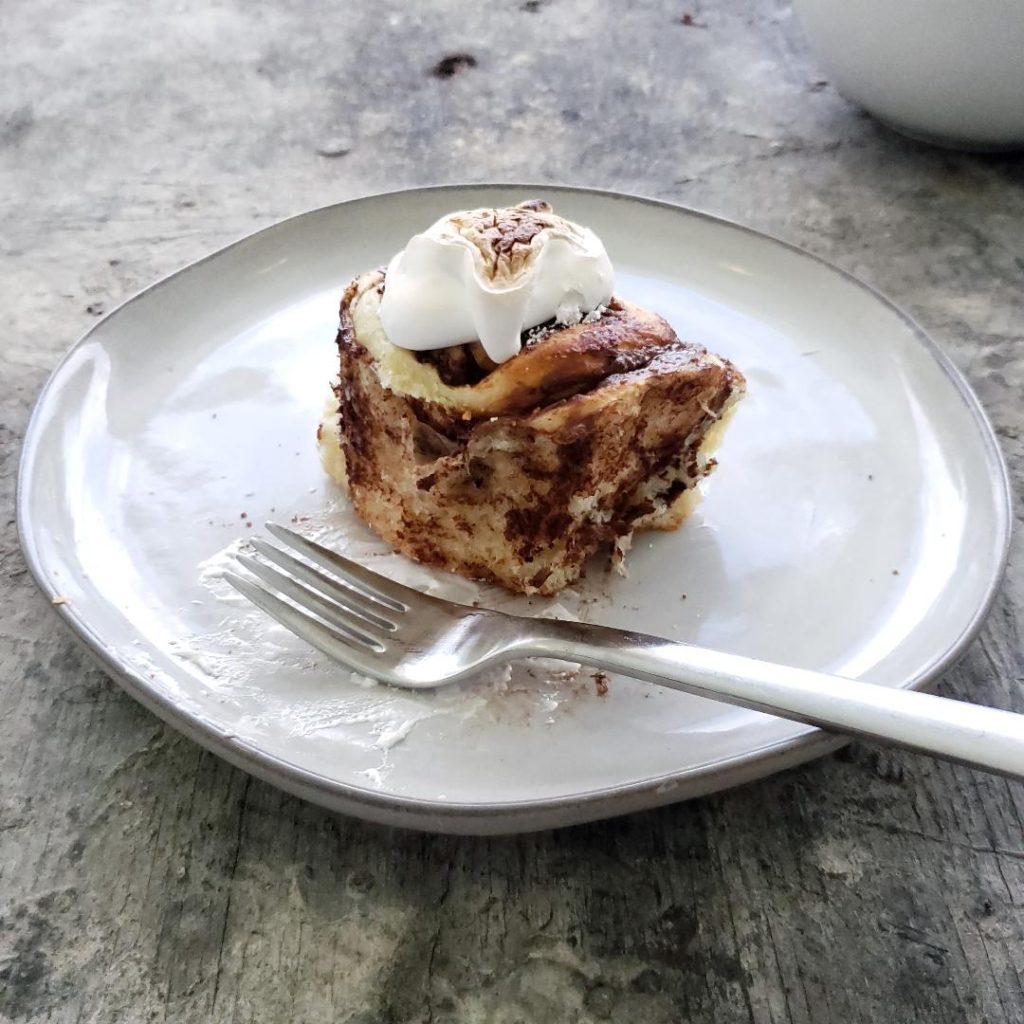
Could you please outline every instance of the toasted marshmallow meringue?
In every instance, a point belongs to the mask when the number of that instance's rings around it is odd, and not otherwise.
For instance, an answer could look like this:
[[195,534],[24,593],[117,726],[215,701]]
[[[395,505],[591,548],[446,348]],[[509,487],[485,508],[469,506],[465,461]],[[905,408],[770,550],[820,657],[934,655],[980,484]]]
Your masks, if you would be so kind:
[[479,340],[490,359],[501,364],[520,352],[522,332],[552,320],[564,325],[576,323],[611,299],[615,275],[604,246],[592,231],[554,214],[549,203],[537,200],[502,209],[481,209],[451,213],[411,240],[388,264],[380,307],[380,320],[392,345],[421,352]]

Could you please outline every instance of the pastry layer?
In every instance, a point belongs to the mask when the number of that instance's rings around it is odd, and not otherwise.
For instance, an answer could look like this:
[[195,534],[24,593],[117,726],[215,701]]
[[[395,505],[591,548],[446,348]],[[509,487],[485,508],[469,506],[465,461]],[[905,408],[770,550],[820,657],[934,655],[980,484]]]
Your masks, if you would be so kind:
[[358,514],[394,547],[421,562],[527,593],[552,594],[578,578],[588,557],[604,544],[623,550],[634,528],[675,528],[697,499],[696,483],[715,465],[709,453],[744,385],[742,375],[728,362],[678,338],[662,318],[617,299],[579,325],[531,331],[519,355],[495,367],[471,347],[419,354],[392,346],[381,328],[378,313],[384,274],[375,271],[356,280],[344,294],[338,338],[340,365],[336,412],[329,415],[321,438],[326,469],[348,489]]

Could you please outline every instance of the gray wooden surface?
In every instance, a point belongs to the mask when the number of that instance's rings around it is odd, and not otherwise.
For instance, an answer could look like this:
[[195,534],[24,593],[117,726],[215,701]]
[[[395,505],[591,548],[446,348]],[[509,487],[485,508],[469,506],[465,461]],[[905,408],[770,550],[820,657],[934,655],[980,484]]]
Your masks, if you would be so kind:
[[[535,836],[482,840],[432,837],[370,827],[299,802],[243,775],[163,727],[89,664],[32,587],[18,551],[12,507],[19,444],[35,395],[63,350],[94,318],[142,285],[244,233],[306,208],[391,187],[452,180],[541,179],[625,189],[705,208],[801,244],[882,288],[930,328],[976,387],[998,430],[1018,492],[1024,475],[1024,164],[1020,159],[943,153],[892,136],[842,101],[809,56],[786,3],[721,0],[696,7],[669,1],[477,0],[241,3],[5,0],[0,19],[0,1021],[708,1022],[1024,1021],[1024,791],[994,777],[861,747],[730,794],[626,819]],[[982,636],[940,691],[1021,711],[1024,556],[1018,534],[1006,583]]]

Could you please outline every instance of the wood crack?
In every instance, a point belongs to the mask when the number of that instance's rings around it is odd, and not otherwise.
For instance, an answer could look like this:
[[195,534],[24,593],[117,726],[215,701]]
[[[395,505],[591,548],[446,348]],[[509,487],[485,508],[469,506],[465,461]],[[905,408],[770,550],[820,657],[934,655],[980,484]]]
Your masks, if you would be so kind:
[[224,949],[227,936],[235,879],[242,846],[244,825],[249,790],[252,782],[252,776],[246,775],[240,803],[232,863],[228,875],[228,890],[225,905],[218,948],[216,971],[211,999],[211,1009],[216,1006],[223,971]]
[[426,1024],[433,1024],[434,1018],[433,992],[435,963],[444,924],[442,912],[451,891],[452,871],[450,864],[445,874],[443,887],[436,905],[437,924],[431,939],[427,962],[424,997],[426,1005]]
[[986,846],[965,842],[958,842],[947,837],[934,835],[918,830],[894,824],[881,823],[859,818],[851,818],[850,821],[868,828],[894,835],[904,835],[929,842],[975,853],[992,855],[998,858],[1004,857],[1019,861],[1024,862],[1024,850],[1011,850],[994,846]]

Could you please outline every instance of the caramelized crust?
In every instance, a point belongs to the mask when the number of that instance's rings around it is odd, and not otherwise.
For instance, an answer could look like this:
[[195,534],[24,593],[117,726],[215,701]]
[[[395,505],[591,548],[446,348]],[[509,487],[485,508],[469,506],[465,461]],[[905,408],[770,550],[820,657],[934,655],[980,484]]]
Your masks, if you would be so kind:
[[347,486],[358,514],[395,548],[422,562],[527,593],[552,594],[578,577],[588,557],[602,545],[622,545],[635,527],[675,528],[696,500],[696,483],[715,465],[708,452],[725,414],[744,391],[740,371],[699,346],[681,342],[663,318],[615,298],[604,312],[577,325],[532,332],[520,354],[488,372],[468,345],[426,359],[390,345],[380,327],[377,309],[385,280],[379,271],[358,278],[343,295],[338,343],[341,373],[336,390],[338,405],[323,435],[325,465]]
[[491,210],[477,210],[451,216],[449,220],[464,238],[473,243],[479,253],[491,281],[514,280],[527,261],[533,239],[553,223],[549,215],[553,210],[547,202],[536,200],[515,207]]

